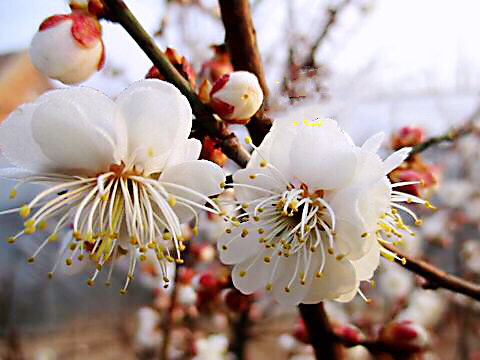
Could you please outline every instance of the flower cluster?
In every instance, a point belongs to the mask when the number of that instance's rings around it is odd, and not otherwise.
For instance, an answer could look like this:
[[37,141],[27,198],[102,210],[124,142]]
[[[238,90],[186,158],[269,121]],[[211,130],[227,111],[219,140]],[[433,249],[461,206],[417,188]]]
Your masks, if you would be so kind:
[[232,276],[235,286],[247,295],[261,288],[272,292],[277,301],[288,304],[315,303],[325,300],[350,301],[358,291],[360,281],[370,279],[379,262],[380,254],[392,260],[394,255],[380,245],[384,242],[397,244],[404,233],[411,232],[398,214],[398,209],[407,213],[418,223],[417,216],[400,202],[429,203],[414,196],[395,191],[394,187],[408,185],[408,183],[391,184],[386,175],[400,164],[408,155],[410,148],[400,149],[383,161],[377,154],[384,134],[374,135],[360,147],[355,145],[349,136],[342,131],[333,119],[316,119],[308,106],[283,118],[278,118],[269,134],[255,151],[246,169],[239,170],[233,177],[233,186],[238,202],[239,215],[235,224],[227,229],[218,242],[221,262],[234,265]]
[[180,252],[184,247],[180,224],[193,218],[198,221],[197,211],[201,209],[218,214],[220,208],[207,197],[221,192],[224,175],[220,167],[210,161],[197,160],[202,146],[197,139],[188,139],[192,124],[191,109],[185,97],[171,84],[158,80],[145,80],[132,84],[113,101],[96,90],[78,87],[51,91],[38,98],[36,102],[19,107],[0,125],[0,141],[2,152],[17,168],[2,170],[3,175],[22,180],[19,184],[33,182],[49,184],[47,188],[17,210],[25,220],[25,228],[10,238],[10,242],[45,228],[51,223],[51,232],[30,259],[31,262],[45,245],[60,238],[62,233],[71,229],[71,235],[64,239],[56,266],[62,258],[68,266],[87,257],[96,264],[96,271],[87,282],[91,284],[104,265],[112,262],[118,256],[128,252],[129,260],[128,277],[123,292],[131,279],[137,260],[145,260],[147,251],[154,253],[162,266],[165,284],[167,282],[165,262],[182,262]]

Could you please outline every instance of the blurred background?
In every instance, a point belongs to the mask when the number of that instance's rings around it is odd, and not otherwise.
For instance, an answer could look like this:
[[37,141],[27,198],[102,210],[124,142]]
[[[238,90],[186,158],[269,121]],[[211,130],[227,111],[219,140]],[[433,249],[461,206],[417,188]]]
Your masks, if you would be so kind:
[[[480,105],[480,20],[480,3],[469,0],[251,0],[251,7],[270,94],[267,105],[272,116],[304,102],[317,102],[320,115],[334,116],[358,145],[377,131],[384,131],[390,137],[406,126],[420,130],[424,138],[440,135],[474,117]],[[15,242],[15,247],[0,241],[0,359],[129,359],[158,357],[156,347],[164,322],[140,308],[148,305],[158,312],[168,306],[168,295],[153,281],[134,281],[127,296],[117,295],[126,275],[121,266],[115,271],[112,286],[85,286],[88,269],[60,269],[50,281],[46,277],[56,258],[56,247],[47,248],[32,266],[25,261],[36,249],[41,239],[33,238]],[[426,258],[449,271],[478,282],[480,246],[478,228],[480,217],[480,145],[478,135],[468,135],[453,146],[441,146],[426,152],[422,176],[431,180],[421,196],[430,196],[439,209],[436,213],[422,212],[424,225],[410,241],[409,253]],[[429,339],[428,359],[480,359],[480,307],[470,299],[442,291],[421,290],[419,279],[394,264],[385,263],[377,274],[378,286],[366,293],[375,301],[372,307],[360,299],[347,306],[329,305],[329,314],[340,324],[353,323],[368,335],[378,333],[378,328],[392,319],[413,319],[426,329]],[[28,59],[28,46],[40,23],[48,16],[69,12],[68,3],[62,0],[36,1],[0,1],[0,120],[20,104],[33,100],[46,90],[65,85],[45,77],[33,68]],[[197,74],[216,61],[224,61],[211,45],[223,44],[224,32],[217,3],[213,0],[125,0],[127,4],[161,48],[172,47],[191,63]],[[105,67],[82,84],[114,96],[132,82],[145,77],[152,64],[120,26],[102,21],[106,58]],[[300,342],[295,309],[276,308],[273,312],[267,311],[270,300],[260,299],[254,307],[251,336],[247,342],[248,358],[261,360],[265,354],[277,354],[276,359],[292,359],[299,354],[311,354]],[[232,343],[235,335],[225,323],[238,324],[238,316],[208,309],[208,318],[200,306],[196,316],[183,308],[182,319],[200,317],[206,324],[201,338],[206,341],[216,332],[228,338],[227,345],[216,339],[221,357],[206,354],[202,359],[223,359],[229,347],[233,358]],[[214,256],[209,257],[201,252],[214,252],[215,237],[222,225],[206,218],[198,251],[199,277],[206,271],[223,277]],[[5,209],[24,204],[37,189],[23,186],[14,201],[7,199],[13,183],[3,179],[0,183],[0,208]],[[21,222],[16,214],[0,215],[0,237],[5,238],[17,232]],[[352,359],[369,359],[368,353],[358,349],[345,356]],[[187,350],[171,351],[171,358],[192,358]],[[151,277],[149,267],[140,269],[139,277]],[[195,340],[197,357],[202,347]],[[0,158],[1,167],[8,166],[7,160]]]

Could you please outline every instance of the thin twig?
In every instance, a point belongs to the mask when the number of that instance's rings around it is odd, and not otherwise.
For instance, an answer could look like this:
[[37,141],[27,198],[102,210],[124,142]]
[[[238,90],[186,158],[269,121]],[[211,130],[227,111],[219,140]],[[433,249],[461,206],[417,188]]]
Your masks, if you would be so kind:
[[322,30],[311,46],[308,57],[306,59],[300,67],[301,68],[309,67],[314,68],[316,67],[314,55],[317,50],[326,38],[332,26],[336,21],[338,15],[352,0],[343,0],[337,7],[328,9],[328,18],[326,23]]
[[105,18],[111,21],[119,23],[129,34],[136,42],[149,58],[166,80],[176,86],[188,100],[192,108],[197,120],[197,124],[203,128],[221,147],[224,153],[242,167],[245,167],[249,159],[249,154],[243,147],[238,139],[227,128],[224,122],[214,117],[210,109],[200,101],[195,93],[191,88],[187,80],[180,75],[180,74],[156,45],[151,36],[147,33],[122,0],[103,0],[106,7]]
[[388,244],[383,244],[384,247],[398,256],[398,259],[395,259],[396,262],[403,265],[407,269],[425,278],[427,281],[423,288],[434,289],[443,288],[472,297],[477,300],[480,300],[480,285],[468,281],[448,273],[423,260],[413,259],[396,248],[392,245]]
[[480,104],[473,113],[464,121],[463,125],[449,131],[446,134],[435,137],[430,138],[424,142],[420,143],[413,147],[412,151],[410,153],[410,157],[416,154],[420,153],[434,145],[444,142],[453,142],[463,136],[464,136],[476,130],[474,122],[480,115]]
[[[256,40],[256,34],[252,19],[250,6],[248,0],[219,0],[222,18],[225,29],[226,42],[231,59],[232,64],[235,70],[244,70],[253,73],[257,76],[265,98],[268,96],[268,91],[261,59]],[[251,119],[247,126],[254,144],[259,145],[270,129],[272,120],[263,116],[263,109],[260,109]]]
[[341,359],[340,349],[338,345],[330,323],[324,308],[323,302],[318,304],[299,304],[299,309],[309,335],[310,342],[314,349],[316,358],[318,359],[331,360]]

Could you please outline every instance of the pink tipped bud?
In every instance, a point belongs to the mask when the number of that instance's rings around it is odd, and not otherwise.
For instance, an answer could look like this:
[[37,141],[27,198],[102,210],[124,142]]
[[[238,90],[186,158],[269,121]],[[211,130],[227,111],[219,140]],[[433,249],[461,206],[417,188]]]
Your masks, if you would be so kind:
[[391,141],[392,149],[397,150],[403,147],[412,147],[424,141],[425,135],[424,130],[419,127],[409,126],[405,126],[393,134]]
[[334,327],[334,331],[337,335],[341,337],[347,341],[353,343],[358,343],[364,340],[365,340],[365,336],[361,331],[360,329],[355,326],[351,324],[343,324]]
[[211,92],[210,90],[211,105],[214,111],[225,120],[231,123],[239,123],[244,124],[248,122],[250,117],[254,115],[260,107],[263,101],[263,93],[257,78],[254,74],[244,71],[237,71],[222,76],[214,83]]
[[30,57],[32,62],[41,72],[50,77],[61,81],[67,84],[74,84],[84,81],[92,74],[103,66],[104,58],[104,46],[101,37],[101,26],[95,17],[74,12],[68,15],[55,15],[48,18],[41,24],[39,30],[33,38],[30,47]]
[[390,323],[383,329],[380,336],[384,342],[395,344],[398,348],[402,348],[406,351],[415,352],[422,351],[426,349],[429,343],[429,335],[425,328],[419,324],[408,320],[404,320]]

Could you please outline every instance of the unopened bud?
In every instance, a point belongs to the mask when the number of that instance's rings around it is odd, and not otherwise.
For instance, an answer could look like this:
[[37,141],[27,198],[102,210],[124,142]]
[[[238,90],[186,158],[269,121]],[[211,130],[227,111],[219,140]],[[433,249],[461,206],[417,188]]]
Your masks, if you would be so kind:
[[237,71],[222,76],[214,83],[210,95],[210,103],[214,111],[223,119],[231,123],[239,123],[244,124],[248,122],[250,118],[258,111],[263,101],[263,93],[257,78],[254,74],[244,71]]
[[404,349],[407,351],[416,352],[425,350],[429,343],[429,335],[425,328],[421,325],[408,320],[407,320],[388,323],[382,331],[380,336],[383,341],[394,344],[399,347]]
[[39,30],[33,38],[30,47],[30,57],[32,62],[39,71],[52,78],[67,84],[75,84],[83,81],[103,66],[104,58],[104,47],[101,36],[101,27],[96,17],[74,12],[68,15],[55,15],[48,18],[40,25]]
[[409,126],[405,126],[392,135],[391,144],[393,150],[397,150],[404,147],[412,147],[424,141],[425,133],[423,129],[419,127]]

